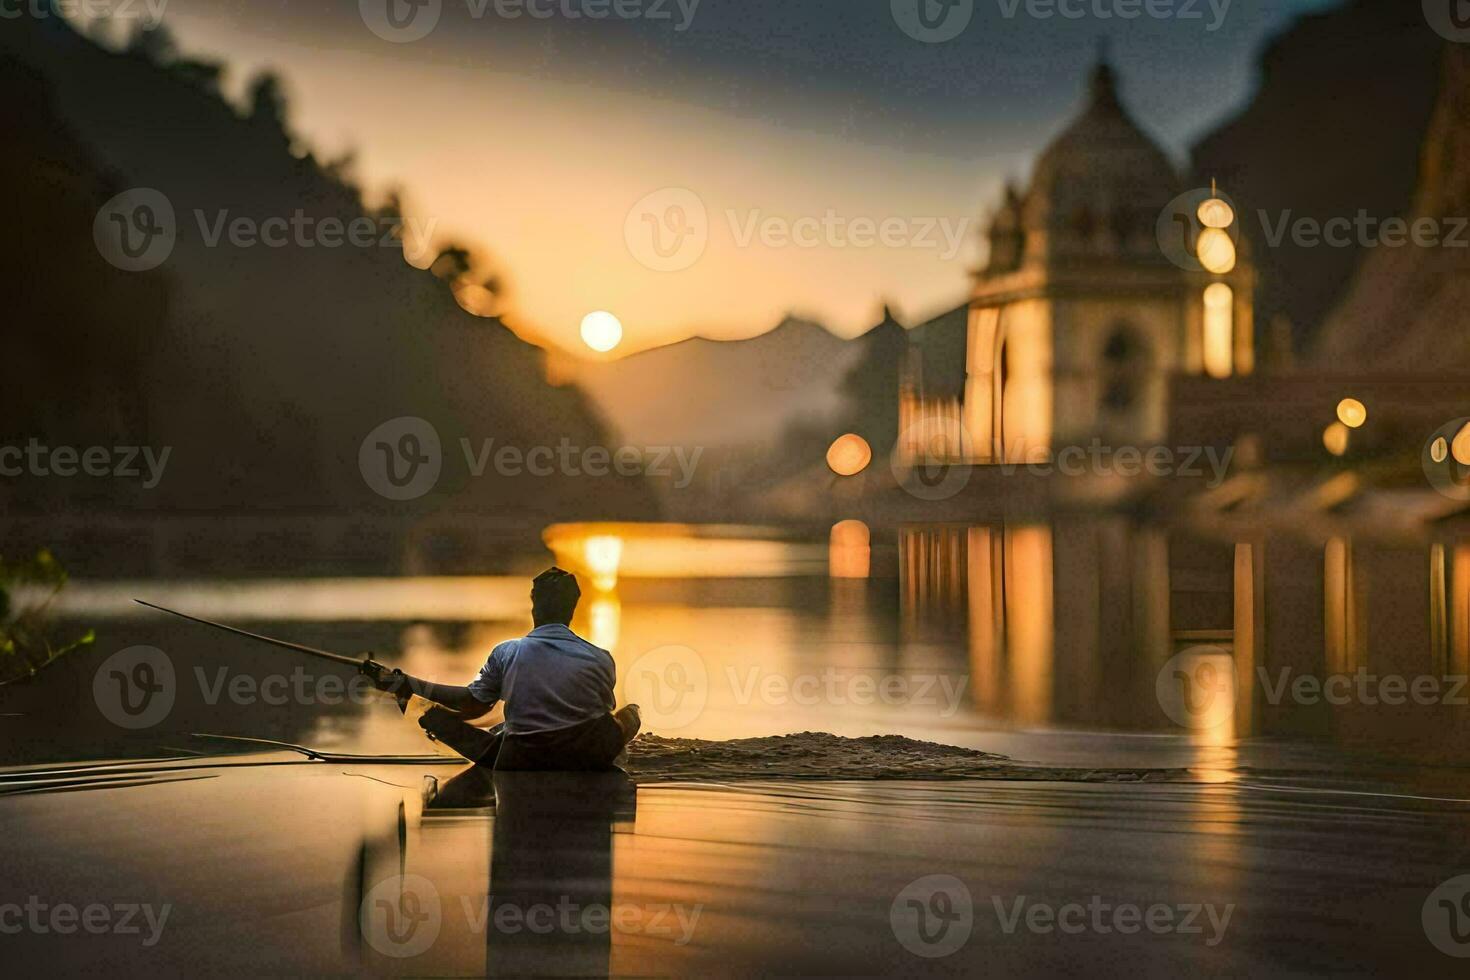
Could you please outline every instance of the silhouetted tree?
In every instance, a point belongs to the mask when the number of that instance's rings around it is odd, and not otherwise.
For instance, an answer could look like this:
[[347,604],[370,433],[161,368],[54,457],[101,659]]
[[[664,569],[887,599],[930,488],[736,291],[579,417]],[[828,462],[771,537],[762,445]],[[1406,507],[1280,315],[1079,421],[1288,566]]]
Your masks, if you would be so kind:
[[268,71],[258,75],[250,82],[247,95],[248,103],[248,118],[263,130],[278,132],[282,139],[289,140],[287,128],[287,103],[280,77]]
[[438,278],[449,283],[453,284],[467,277],[473,265],[472,253],[466,247],[455,244],[449,244],[443,248],[430,266],[430,271]]
[[178,55],[177,44],[171,32],[161,24],[149,27],[145,21],[140,21],[127,43],[125,50],[127,54],[144,59],[160,66],[167,66],[174,63]]

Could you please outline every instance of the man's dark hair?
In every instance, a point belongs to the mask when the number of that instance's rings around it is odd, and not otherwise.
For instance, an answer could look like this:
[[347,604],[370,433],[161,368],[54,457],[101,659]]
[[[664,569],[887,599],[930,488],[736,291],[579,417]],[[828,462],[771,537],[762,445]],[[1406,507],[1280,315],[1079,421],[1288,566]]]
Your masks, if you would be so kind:
[[581,595],[581,591],[574,575],[556,567],[552,567],[534,578],[531,595],[532,601],[533,623],[538,626],[550,623],[569,625]]

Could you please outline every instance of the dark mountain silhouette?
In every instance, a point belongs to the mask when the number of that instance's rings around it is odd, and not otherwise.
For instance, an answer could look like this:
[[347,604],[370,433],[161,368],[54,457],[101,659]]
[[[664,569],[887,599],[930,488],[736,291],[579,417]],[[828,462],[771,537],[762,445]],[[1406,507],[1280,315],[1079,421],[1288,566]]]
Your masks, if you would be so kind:
[[1265,332],[1276,317],[1289,318],[1297,352],[1305,351],[1363,258],[1363,248],[1294,245],[1289,236],[1273,247],[1258,212],[1264,211],[1273,228],[1288,211],[1291,219],[1353,218],[1361,210],[1378,219],[1405,214],[1410,208],[1423,144],[1440,81],[1439,63],[1444,41],[1427,26],[1420,3],[1401,0],[1353,0],[1342,7],[1302,17],[1268,46],[1261,59],[1261,81],[1256,95],[1238,116],[1204,138],[1192,150],[1195,178],[1202,186],[1213,178],[1238,204],[1261,276],[1257,298],[1257,322]]
[[[8,445],[42,433],[58,443],[112,444],[125,436],[146,434],[146,413],[142,396],[144,352],[168,310],[170,283],[162,272],[127,274],[104,261],[93,242],[92,225],[99,205],[122,189],[68,129],[58,123],[46,79],[13,59],[0,58],[0,84],[7,96],[0,104],[0,123],[12,151],[0,156],[0,184],[5,187],[13,221],[11,233],[0,237],[0,258],[7,272],[9,318],[4,350],[9,383],[0,386],[0,431]],[[96,483],[73,489],[102,498],[122,488]]]
[[[465,313],[442,280],[407,264],[391,233],[395,215],[374,215],[347,176],[348,164],[319,162],[292,135],[279,81],[268,75],[254,80],[243,111],[219,96],[220,67],[176,58],[165,35],[155,32],[125,51],[106,50],[56,17],[7,20],[0,47],[9,146],[2,172],[20,211],[22,235],[6,236],[4,259],[22,287],[9,338],[11,364],[26,380],[5,393],[5,443],[27,440],[173,447],[165,479],[152,491],[115,480],[7,480],[0,491],[11,509],[61,511],[80,494],[151,514],[353,513],[409,523],[451,510],[535,532],[546,518],[649,516],[654,499],[642,480],[611,477],[471,477],[458,440],[520,447],[608,445],[609,436],[578,390],[547,385],[543,353],[495,321]],[[444,446],[443,473],[435,489],[420,500],[396,504],[377,495],[364,480],[357,458],[365,436],[382,422],[415,415],[435,425]],[[152,188],[165,195],[177,216],[178,242],[164,264],[149,272],[122,272],[103,261],[93,241],[93,221],[109,196],[133,188]],[[240,218],[298,220],[309,230],[300,240],[293,230],[281,247],[209,239]],[[368,216],[377,221],[371,245],[326,245],[330,229]]]
[[1470,368],[1470,228],[1465,224],[1470,217],[1470,47],[1452,44],[1446,51],[1439,95],[1430,130],[1423,147],[1420,179],[1413,206],[1405,216],[1412,222],[1427,220],[1442,244],[1436,246],[1404,245],[1373,249],[1354,278],[1344,302],[1327,322],[1313,363],[1324,370],[1466,375]]

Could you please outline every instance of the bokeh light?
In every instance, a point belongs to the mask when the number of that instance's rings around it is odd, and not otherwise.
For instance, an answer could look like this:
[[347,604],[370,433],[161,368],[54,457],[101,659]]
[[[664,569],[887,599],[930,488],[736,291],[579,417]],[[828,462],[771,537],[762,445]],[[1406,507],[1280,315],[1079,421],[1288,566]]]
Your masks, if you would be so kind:
[[854,476],[865,470],[872,460],[872,450],[867,441],[860,436],[849,432],[834,441],[827,452],[826,460],[829,467],[837,475],[847,477]]
[[1349,428],[1357,429],[1366,423],[1368,415],[1365,405],[1360,401],[1354,398],[1345,398],[1337,406],[1337,416],[1340,422]]
[[1197,214],[1200,221],[1206,228],[1217,229],[1223,229],[1229,227],[1235,221],[1235,213],[1228,203],[1216,197],[1212,197],[1201,203],[1198,209]]
[[1470,423],[1466,423],[1457,434],[1450,446],[1450,451],[1455,461],[1464,466],[1470,466]]
[[1197,257],[1203,267],[1211,273],[1224,274],[1234,270],[1236,263],[1236,250],[1234,242],[1226,232],[1217,228],[1206,228],[1199,237],[1197,245]]

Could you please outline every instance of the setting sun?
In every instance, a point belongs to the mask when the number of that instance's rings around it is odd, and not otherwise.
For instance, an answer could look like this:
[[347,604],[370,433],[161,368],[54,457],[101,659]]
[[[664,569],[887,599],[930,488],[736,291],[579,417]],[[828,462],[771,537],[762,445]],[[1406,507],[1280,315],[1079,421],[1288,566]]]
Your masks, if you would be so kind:
[[582,321],[580,331],[583,342],[592,350],[602,353],[609,352],[619,345],[623,337],[623,327],[617,317],[606,311],[597,311],[587,315]]

